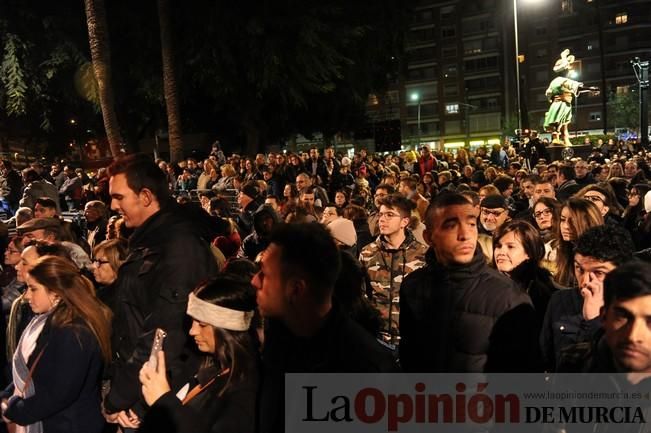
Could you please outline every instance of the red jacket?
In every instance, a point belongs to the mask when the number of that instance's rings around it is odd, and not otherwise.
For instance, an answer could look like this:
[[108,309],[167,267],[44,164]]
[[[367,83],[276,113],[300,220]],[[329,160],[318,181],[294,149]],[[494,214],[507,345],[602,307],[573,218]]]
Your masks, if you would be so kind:
[[422,155],[419,159],[418,162],[419,166],[420,176],[423,177],[425,173],[428,173],[435,169],[437,165],[437,161],[435,157],[434,156],[430,154],[429,158],[425,159]]

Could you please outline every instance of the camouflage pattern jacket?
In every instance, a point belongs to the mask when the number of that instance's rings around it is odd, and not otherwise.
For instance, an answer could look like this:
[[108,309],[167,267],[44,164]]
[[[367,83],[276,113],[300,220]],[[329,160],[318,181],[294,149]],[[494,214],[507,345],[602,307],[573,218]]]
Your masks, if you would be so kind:
[[399,298],[400,284],[405,276],[425,265],[425,257],[428,247],[416,241],[411,231],[407,229],[405,230],[406,238],[398,249],[392,249],[381,234],[376,240],[363,249],[359,257],[360,262],[367,272],[372,289],[371,300],[372,304],[380,311],[383,323],[380,335],[383,341],[397,346],[399,341]]

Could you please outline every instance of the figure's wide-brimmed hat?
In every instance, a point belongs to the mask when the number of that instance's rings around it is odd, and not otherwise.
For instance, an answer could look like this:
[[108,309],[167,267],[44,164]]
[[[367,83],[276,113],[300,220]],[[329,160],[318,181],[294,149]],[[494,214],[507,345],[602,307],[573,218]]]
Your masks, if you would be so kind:
[[569,49],[565,49],[561,54],[561,57],[556,62],[552,70],[557,73],[569,69],[571,65],[575,60],[575,56],[568,53],[570,53]]

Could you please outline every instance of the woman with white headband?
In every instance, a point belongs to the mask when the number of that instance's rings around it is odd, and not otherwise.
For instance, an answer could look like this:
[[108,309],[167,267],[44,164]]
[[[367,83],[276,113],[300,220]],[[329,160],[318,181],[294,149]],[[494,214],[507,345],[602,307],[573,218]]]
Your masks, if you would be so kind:
[[189,333],[194,339],[200,351],[207,354],[197,373],[181,390],[171,391],[166,375],[164,352],[159,352],[156,369],[148,361],[141,370],[140,377],[144,398],[150,408],[139,431],[144,432],[230,432],[250,432],[255,430],[256,409],[255,405],[258,376],[257,341],[254,330],[250,331],[255,305],[255,292],[250,284],[250,280],[230,274],[223,274],[205,285],[199,286],[189,297],[187,313],[192,318],[192,325]]

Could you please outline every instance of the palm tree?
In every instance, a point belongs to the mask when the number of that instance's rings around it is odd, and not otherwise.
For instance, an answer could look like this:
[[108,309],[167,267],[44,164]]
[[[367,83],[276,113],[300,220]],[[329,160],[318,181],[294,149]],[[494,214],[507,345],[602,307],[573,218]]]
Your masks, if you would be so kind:
[[105,128],[112,155],[116,157],[121,154],[121,148],[122,138],[116,113],[111,78],[111,62],[109,38],[104,0],[84,0],[93,69],[98,86],[100,103]]
[[175,162],[183,159],[183,146],[181,122],[177,88],[176,83],[176,74],[174,62],[174,53],[172,41],[172,27],[170,11],[170,4],[169,0],[158,0],[158,9],[162,55],[163,79],[164,94],[168,121],[168,132],[170,151],[170,157],[171,161]]

